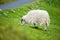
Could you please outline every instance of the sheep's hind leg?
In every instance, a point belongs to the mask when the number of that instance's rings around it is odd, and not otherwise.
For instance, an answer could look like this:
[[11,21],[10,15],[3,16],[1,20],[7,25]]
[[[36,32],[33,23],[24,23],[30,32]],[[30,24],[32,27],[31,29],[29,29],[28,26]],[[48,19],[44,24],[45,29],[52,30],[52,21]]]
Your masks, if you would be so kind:
[[48,24],[44,25],[44,29],[46,32],[47,28],[47,25]]
[[45,25],[44,28],[45,32],[47,29]]

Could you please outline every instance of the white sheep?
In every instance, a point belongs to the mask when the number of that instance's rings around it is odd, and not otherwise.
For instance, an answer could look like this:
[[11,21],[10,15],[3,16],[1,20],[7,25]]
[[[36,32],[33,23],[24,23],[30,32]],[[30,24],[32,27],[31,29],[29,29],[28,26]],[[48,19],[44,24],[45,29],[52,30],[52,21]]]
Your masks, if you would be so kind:
[[44,26],[44,30],[48,29],[45,27],[49,26],[50,22],[50,18],[48,12],[44,10],[32,10],[28,12],[27,15],[24,15],[21,20],[22,25],[23,24],[27,23],[31,24],[30,23],[34,24],[35,29],[36,28],[36,24],[39,24]]

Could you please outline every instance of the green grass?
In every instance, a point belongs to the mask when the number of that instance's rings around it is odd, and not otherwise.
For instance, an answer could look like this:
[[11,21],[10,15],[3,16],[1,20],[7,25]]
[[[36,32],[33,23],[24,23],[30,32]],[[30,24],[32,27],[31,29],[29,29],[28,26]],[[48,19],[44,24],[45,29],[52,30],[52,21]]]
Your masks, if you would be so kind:
[[[36,0],[35,2],[28,4],[25,5],[17,8],[6,10],[1,11],[0,14],[0,40],[60,40],[60,8],[59,4],[58,7],[50,5],[49,4],[49,3],[44,2],[46,1]],[[22,16],[26,14],[28,14],[26,13],[30,10],[34,10],[32,9],[36,10],[35,9],[47,10],[49,13],[51,21],[50,26],[49,26],[47,31],[45,31],[44,32],[43,27],[39,26],[39,29],[35,29],[30,27],[30,25],[26,24],[23,26],[22,27],[20,21]],[[14,9],[14,13],[13,11]],[[52,3],[51,2],[51,4],[52,4]],[[33,28],[33,25],[32,26]]]
[[4,4],[9,3],[13,1],[16,1],[14,0],[0,0],[0,4]]

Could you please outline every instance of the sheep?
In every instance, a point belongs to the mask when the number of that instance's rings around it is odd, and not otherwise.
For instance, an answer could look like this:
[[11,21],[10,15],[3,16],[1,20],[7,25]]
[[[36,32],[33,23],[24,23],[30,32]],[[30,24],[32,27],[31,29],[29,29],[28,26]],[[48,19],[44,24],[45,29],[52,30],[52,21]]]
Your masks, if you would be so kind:
[[35,29],[36,28],[36,24],[39,24],[44,26],[44,30],[47,30],[47,26],[49,26],[50,22],[50,18],[48,12],[45,10],[33,10],[29,11],[26,15],[23,16],[21,20],[21,24],[24,25],[26,23],[31,24],[29,23],[34,24]]

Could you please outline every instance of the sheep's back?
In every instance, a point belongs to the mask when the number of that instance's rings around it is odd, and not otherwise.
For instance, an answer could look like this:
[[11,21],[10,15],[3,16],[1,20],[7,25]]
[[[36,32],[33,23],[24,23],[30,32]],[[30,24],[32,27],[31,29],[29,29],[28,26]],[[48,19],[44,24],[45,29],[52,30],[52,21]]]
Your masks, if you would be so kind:
[[45,19],[47,23],[48,22],[50,21],[49,16],[47,11],[43,10],[33,10],[29,11],[27,15],[28,19],[26,19],[30,21],[28,22],[37,23],[43,24],[45,21]]

